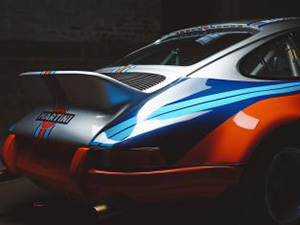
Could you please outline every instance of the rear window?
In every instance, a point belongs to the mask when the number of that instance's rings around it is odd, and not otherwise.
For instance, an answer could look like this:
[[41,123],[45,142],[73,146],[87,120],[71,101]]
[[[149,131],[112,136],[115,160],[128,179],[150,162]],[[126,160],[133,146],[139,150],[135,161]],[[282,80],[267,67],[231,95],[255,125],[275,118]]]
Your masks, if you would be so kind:
[[251,36],[251,34],[246,32],[234,32],[221,32],[207,33],[196,36],[184,38],[178,38],[164,41],[156,43],[131,54],[123,58],[110,66],[119,66],[131,64],[144,65],[165,65],[184,66],[188,66],[196,63],[210,56],[235,44]]

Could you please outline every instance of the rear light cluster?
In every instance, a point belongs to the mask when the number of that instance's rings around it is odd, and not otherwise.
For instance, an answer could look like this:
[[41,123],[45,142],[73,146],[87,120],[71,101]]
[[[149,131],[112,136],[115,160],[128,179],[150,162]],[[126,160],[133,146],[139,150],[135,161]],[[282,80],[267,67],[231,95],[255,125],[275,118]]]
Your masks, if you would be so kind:
[[166,167],[166,164],[164,159],[159,148],[153,147],[138,148],[124,149],[111,149],[98,147],[94,147],[90,150],[87,162],[89,162],[88,167],[94,169],[112,171],[147,171],[151,170],[160,169]]

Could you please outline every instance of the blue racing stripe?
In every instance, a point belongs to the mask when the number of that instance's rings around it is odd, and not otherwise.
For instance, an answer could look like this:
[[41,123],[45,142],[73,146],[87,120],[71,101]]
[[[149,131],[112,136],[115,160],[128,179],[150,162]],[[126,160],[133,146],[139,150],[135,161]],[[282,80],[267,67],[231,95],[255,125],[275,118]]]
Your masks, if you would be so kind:
[[52,126],[52,127],[46,129],[46,130],[43,137],[44,139],[48,138],[51,132],[54,128],[56,126]]
[[[153,118],[159,115],[167,113],[171,111],[178,110],[182,108],[189,107],[198,104],[214,101],[225,98],[227,98],[239,95],[243,95],[248,94],[254,92],[256,93],[262,91],[269,90],[277,88],[293,87],[299,85],[300,85],[300,82],[295,82],[291,83],[285,83],[281,84],[269,85],[258,87],[248,88],[225,92],[211,95],[194,99],[168,105],[161,108],[156,111],[152,114],[150,115],[148,119]],[[136,117],[133,117],[116,125],[106,131],[106,135],[107,134],[109,138],[118,133],[125,129],[124,128],[132,126],[136,123]]]
[[250,26],[256,23],[261,22],[261,20],[257,20],[249,23],[246,24],[249,26]]
[[[167,113],[160,116],[155,117],[155,119],[159,120],[163,120],[177,117],[197,112],[211,109],[222,106],[223,106],[252,98],[254,98],[269,95],[280,94],[298,91],[300,91],[300,85],[291,87],[273,90],[268,90],[260,92],[251,93],[244,95],[239,96],[235,96],[228,98],[206,103],[199,105],[188,107]],[[116,134],[108,138],[112,138],[115,140],[122,140],[128,136],[129,136],[132,130],[128,126],[127,128]]]
[[36,129],[34,133],[34,137],[38,138],[36,137],[38,137],[40,132],[42,128],[42,126],[40,123],[39,125]]
[[137,119],[135,118],[137,117],[133,117],[116,125],[106,131],[107,135],[110,136],[114,135],[115,133],[119,132],[125,128],[123,127],[128,127],[133,125],[135,124]]
[[183,108],[188,107],[202,103],[213,101],[225,98],[229,98],[235,96],[243,95],[251,93],[255,93],[264,91],[269,90],[277,90],[281,88],[291,87],[298,86],[300,85],[300,82],[296,82],[291,84],[291,83],[272,85],[264,86],[260,87],[240,89],[233,91],[225,92],[211,95],[182,102],[180,102],[173,104],[165,106],[156,111],[151,115],[150,114],[149,119],[165,113]]
[[10,126],[9,129],[9,133],[13,133],[14,128],[16,124],[14,124]]
[[261,92],[257,93],[257,92],[244,95],[240,96],[234,96],[229,98],[218,100],[212,102],[206,103],[199,105],[188,107],[174,111],[155,117],[155,119],[167,119],[184,115],[204,110],[208,110],[214,108],[226,105],[245,100],[252,98],[264,96],[268,95],[279,94],[297,91],[300,91],[300,87],[299,85],[297,86],[288,88],[272,90],[268,90]]

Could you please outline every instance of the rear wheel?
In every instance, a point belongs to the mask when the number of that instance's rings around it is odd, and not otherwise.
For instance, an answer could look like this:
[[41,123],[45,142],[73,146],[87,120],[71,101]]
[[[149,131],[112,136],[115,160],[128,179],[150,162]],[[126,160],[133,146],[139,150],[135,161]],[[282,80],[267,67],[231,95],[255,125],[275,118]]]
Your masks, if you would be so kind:
[[270,164],[266,178],[265,191],[265,198],[267,207],[270,214],[274,221],[280,224],[300,224],[300,150],[297,148],[287,148],[280,152],[275,155],[272,160]]
[[[223,207],[226,211],[226,216],[233,224],[242,225],[300,225],[300,147],[298,147],[297,141],[287,140],[284,141],[277,138],[270,142],[262,144],[257,150],[258,154],[254,157],[245,169],[241,182],[238,186],[233,188],[224,196]],[[230,212],[224,207],[230,208]]]

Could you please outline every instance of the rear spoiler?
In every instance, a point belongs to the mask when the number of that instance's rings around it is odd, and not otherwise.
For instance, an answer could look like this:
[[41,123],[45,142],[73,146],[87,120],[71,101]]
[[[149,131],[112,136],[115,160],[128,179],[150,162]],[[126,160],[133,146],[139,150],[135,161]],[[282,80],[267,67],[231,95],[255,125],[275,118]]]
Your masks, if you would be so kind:
[[95,72],[83,71],[36,71],[34,72],[25,72],[18,75],[21,76],[61,76],[76,75],[91,76],[107,81],[107,82],[119,87],[129,92],[131,92],[135,94],[136,95],[145,95],[145,93],[136,89],[117,80],[103,74]]
[[[116,106],[125,104],[128,102],[140,99],[147,96],[147,94],[110,77],[96,72],[78,71],[44,71],[40,72],[30,72],[22,73],[19,75],[24,81],[28,87],[34,85],[33,89],[40,89],[33,92],[38,93],[34,96],[41,95],[47,85],[47,89],[53,89],[53,84],[41,81],[48,78],[57,78],[60,84],[60,88],[64,93],[70,105],[79,105],[83,107],[89,107],[101,109],[103,108],[108,109]],[[56,102],[61,100],[61,96],[59,96],[54,92],[59,92],[56,86],[56,90],[52,90],[52,97]]]

